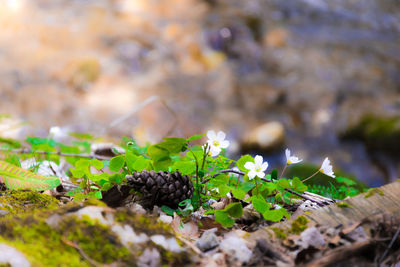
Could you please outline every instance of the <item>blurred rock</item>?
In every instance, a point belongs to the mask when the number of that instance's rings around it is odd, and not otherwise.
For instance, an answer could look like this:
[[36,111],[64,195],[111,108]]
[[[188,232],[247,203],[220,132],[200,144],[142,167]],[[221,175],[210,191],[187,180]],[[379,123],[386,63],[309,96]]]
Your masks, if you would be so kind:
[[0,245],[0,263],[6,265],[4,266],[19,267],[27,267],[31,266],[30,263],[24,255],[24,254],[19,251],[13,247],[10,246],[2,243]]
[[241,263],[245,263],[249,261],[252,256],[252,252],[247,246],[244,240],[244,239],[238,237],[235,232],[230,232],[229,234],[225,235],[223,240],[222,240],[220,244],[220,248],[224,253],[228,254],[228,262],[233,265],[240,265]]
[[217,247],[219,244],[219,240],[215,233],[219,229],[215,228],[212,228],[214,229],[211,229],[204,231],[200,238],[196,241],[195,245],[202,251],[205,252],[212,249]]
[[283,145],[285,137],[285,132],[284,127],[281,123],[274,121],[268,122],[261,125],[248,131],[248,132],[242,141],[242,148],[246,151],[250,150],[254,150],[266,152],[274,150],[279,148]]

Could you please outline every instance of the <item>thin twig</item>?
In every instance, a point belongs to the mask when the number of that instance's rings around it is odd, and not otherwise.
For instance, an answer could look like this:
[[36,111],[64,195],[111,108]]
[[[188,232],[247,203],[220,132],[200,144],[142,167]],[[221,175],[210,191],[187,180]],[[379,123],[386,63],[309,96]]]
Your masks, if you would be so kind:
[[112,157],[98,155],[94,154],[79,154],[67,153],[57,152],[37,151],[25,148],[19,149],[11,149],[0,148],[0,151],[22,154],[35,154],[52,155],[56,155],[66,157],[70,157],[87,158],[103,160],[110,160],[111,158]]
[[61,239],[63,243],[74,248],[78,250],[78,251],[85,260],[86,260],[92,265],[96,267],[99,267],[103,265],[99,263],[89,257],[77,243],[76,245],[76,243],[66,239],[67,238],[63,237]]
[[394,243],[398,237],[400,233],[400,224],[399,226],[389,245],[385,251],[384,251],[383,255],[379,258],[378,263],[379,264],[385,259],[387,255]]
[[[326,206],[321,202],[319,201],[309,197],[303,194],[298,193],[290,189],[286,188],[285,191],[286,191],[297,196],[306,200],[312,201],[322,207],[322,206]],[[221,173],[233,173],[241,175],[245,175],[245,173],[241,171],[232,169],[227,169],[223,170],[219,171],[220,172],[216,174],[212,177],[214,178],[220,174]],[[260,179],[266,182],[273,182],[272,180],[264,178],[262,178]],[[203,184],[208,182],[211,179],[207,179],[202,182]]]

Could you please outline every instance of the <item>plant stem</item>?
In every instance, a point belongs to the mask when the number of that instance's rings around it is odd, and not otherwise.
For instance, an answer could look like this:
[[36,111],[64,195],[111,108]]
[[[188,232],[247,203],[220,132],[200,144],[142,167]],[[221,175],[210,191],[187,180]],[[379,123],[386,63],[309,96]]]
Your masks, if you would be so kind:
[[258,183],[257,182],[257,177],[255,177],[255,181],[256,187],[257,195],[259,195]]
[[199,207],[201,207],[201,185],[199,179],[199,165],[198,160],[196,156],[192,150],[191,149],[189,144],[188,146],[188,150],[190,151],[193,156],[195,160],[196,166],[196,184],[198,196],[199,202]]
[[320,172],[318,171],[320,170],[316,171],[315,173],[308,177],[302,180],[303,183],[313,177]]
[[25,148],[19,149],[15,149],[9,150],[11,149],[0,148],[0,151],[21,154],[36,154],[51,155],[55,155],[67,157],[89,158],[94,159],[105,160],[109,160],[112,158],[110,157],[93,154],[76,154],[70,153],[54,152],[40,151],[36,151],[29,149]]
[[287,166],[288,166],[286,163],[282,171],[280,178],[282,178]]

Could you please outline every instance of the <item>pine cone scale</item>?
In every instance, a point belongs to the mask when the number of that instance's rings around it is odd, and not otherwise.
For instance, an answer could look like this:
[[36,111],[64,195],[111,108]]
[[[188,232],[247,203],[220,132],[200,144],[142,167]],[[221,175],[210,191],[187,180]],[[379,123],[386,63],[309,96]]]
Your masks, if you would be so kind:
[[128,186],[129,186],[141,193],[144,197],[141,204],[147,208],[151,208],[155,205],[160,206],[165,205],[173,208],[177,208],[179,203],[184,200],[192,197],[194,189],[190,178],[186,175],[184,176],[178,172],[171,173],[167,172],[144,171],[140,172],[136,172],[131,175],[126,176]]

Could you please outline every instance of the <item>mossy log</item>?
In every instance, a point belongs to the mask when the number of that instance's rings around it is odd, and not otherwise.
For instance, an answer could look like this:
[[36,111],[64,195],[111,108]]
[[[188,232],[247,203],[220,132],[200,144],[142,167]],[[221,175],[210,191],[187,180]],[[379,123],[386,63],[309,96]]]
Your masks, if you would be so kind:
[[[391,256],[399,255],[399,237],[394,234],[398,230],[400,219],[400,180],[378,188],[374,188],[360,195],[311,211],[295,213],[291,219],[259,230],[249,235],[247,239],[255,248],[259,247],[260,241],[267,242],[276,256],[272,257],[271,260],[279,260],[289,266],[303,264],[310,266],[332,266],[340,262],[348,266],[352,266],[353,262],[364,261],[357,266],[373,266],[379,259],[383,260],[386,253],[393,252]],[[316,231],[320,233],[316,235],[324,239],[326,244],[314,249],[314,253],[300,246],[298,240],[308,237],[302,234],[305,230]],[[299,261],[302,253],[308,253],[313,255],[306,261]],[[358,231],[363,236],[354,239],[347,236]],[[390,249],[388,245],[393,237],[395,245]],[[385,258],[397,263],[395,258]],[[298,254],[292,252],[297,249]],[[329,231],[334,234],[327,234]],[[341,243],[341,239],[346,239]]]
[[[137,214],[127,208],[111,209],[102,202],[93,200],[80,203],[73,202],[66,204],[58,203],[55,198],[31,191],[11,191],[0,194],[0,211],[4,211],[0,217],[0,244],[9,250],[16,250],[24,262],[30,262],[26,266],[101,266],[109,264],[116,266],[158,266],[163,265],[184,266],[192,263],[193,257],[188,248],[175,235],[170,225],[160,222],[154,217]],[[0,250],[0,263],[6,264],[15,259]]]

